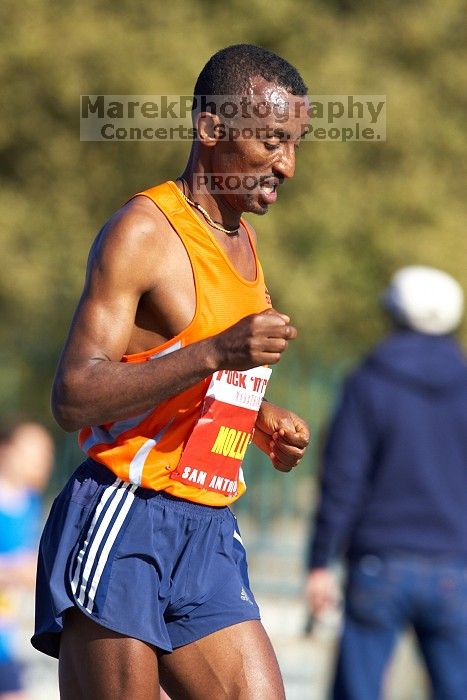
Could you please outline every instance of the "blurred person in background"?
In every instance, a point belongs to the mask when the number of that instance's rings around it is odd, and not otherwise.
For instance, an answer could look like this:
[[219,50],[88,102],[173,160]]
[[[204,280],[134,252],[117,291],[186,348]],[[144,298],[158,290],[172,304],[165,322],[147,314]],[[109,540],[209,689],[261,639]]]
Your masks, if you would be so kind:
[[332,422],[325,446],[320,499],[310,542],[306,596],[314,618],[335,607],[340,594],[333,564],[344,555],[346,567],[344,626],[338,654],[333,691],[334,700],[375,700],[381,696],[384,674],[399,635],[408,624],[412,625],[432,683],[432,696],[438,700],[465,700],[467,694],[467,369],[465,357],[452,336],[461,321],[464,297],[459,284],[442,270],[413,265],[397,271],[384,295],[383,304],[395,323],[394,332],[375,348],[345,383],[342,399]]
[[0,700],[19,700],[24,697],[24,686],[22,666],[17,654],[17,647],[20,640],[20,629],[21,607],[24,595],[33,590],[37,557],[37,548],[42,520],[41,494],[48,480],[53,461],[54,449],[52,438],[44,427],[34,423],[22,423],[12,426],[5,424],[0,427]]

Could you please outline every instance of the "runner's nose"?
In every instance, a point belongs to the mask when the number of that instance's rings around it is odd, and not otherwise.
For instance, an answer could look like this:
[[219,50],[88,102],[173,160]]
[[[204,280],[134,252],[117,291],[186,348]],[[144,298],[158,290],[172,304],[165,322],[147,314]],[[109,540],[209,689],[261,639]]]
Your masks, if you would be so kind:
[[295,150],[293,144],[289,143],[285,143],[282,150],[280,159],[276,162],[274,167],[275,173],[280,175],[284,178],[289,178],[293,177],[295,170]]

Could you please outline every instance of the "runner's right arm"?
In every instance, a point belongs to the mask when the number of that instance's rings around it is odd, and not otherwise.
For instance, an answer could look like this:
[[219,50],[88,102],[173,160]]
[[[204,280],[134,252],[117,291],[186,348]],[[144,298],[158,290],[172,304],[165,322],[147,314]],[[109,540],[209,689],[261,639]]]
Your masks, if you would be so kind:
[[296,331],[282,315],[272,311],[248,316],[218,335],[200,341],[155,360],[138,363],[121,363],[121,358],[127,351],[140,298],[161,286],[164,267],[172,263],[173,252],[156,229],[154,216],[150,216],[144,206],[134,205],[120,211],[98,237],[91,251],[84,291],[78,304],[57,370],[52,393],[52,406],[55,418],[64,430],[73,431],[85,426],[106,423],[139,414],[194,385],[219,369],[247,369],[260,365],[278,363],[289,339],[296,337]]

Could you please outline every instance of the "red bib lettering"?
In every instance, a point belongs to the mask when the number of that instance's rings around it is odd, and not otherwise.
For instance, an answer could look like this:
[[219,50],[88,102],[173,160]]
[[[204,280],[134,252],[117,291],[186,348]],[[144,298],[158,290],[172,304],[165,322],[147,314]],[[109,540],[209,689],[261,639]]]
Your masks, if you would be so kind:
[[242,479],[241,465],[252,436],[257,416],[272,370],[267,367],[258,367],[244,371],[220,370],[213,375],[205,397],[201,414],[186,444],[177,467],[171,474],[171,478],[189,485],[235,497],[237,493],[238,481]]

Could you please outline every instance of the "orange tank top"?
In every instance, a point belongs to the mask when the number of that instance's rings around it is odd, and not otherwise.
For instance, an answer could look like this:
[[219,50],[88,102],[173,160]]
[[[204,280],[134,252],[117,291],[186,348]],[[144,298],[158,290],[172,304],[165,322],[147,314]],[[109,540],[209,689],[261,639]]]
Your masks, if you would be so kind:
[[[122,479],[157,491],[162,490],[181,498],[208,505],[224,506],[239,498],[246,489],[240,463],[254,428],[241,430],[241,420],[236,429],[229,426],[229,415],[236,410],[235,406],[250,401],[243,388],[260,386],[261,378],[238,372],[217,372],[214,377],[210,377],[140,415],[97,426],[83,428],[79,435],[80,448],[89,456],[109,469]],[[235,268],[213,234],[191,209],[174,182],[170,181],[140,193],[151,199],[166,217],[180,238],[188,254],[193,272],[196,296],[195,314],[190,324],[176,336],[159,346],[140,353],[122,356],[121,361],[129,363],[155,361],[160,357],[195,342],[219,333],[249,314],[262,312],[271,305],[250,231],[244,222],[256,264],[256,278],[252,281],[244,279]],[[206,394],[211,395],[214,384],[231,393],[232,412],[227,404],[222,404],[221,416],[214,425],[213,442],[209,457],[237,464],[238,480],[222,481],[219,475],[211,477],[200,468],[179,467],[185,449],[207,408]],[[192,447],[188,451],[188,462],[192,464]]]

